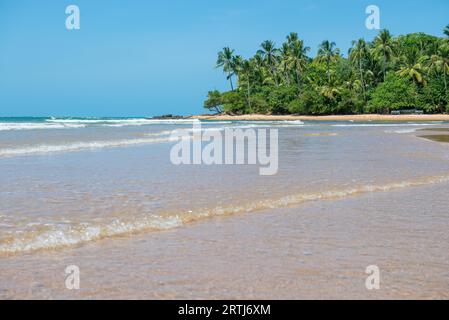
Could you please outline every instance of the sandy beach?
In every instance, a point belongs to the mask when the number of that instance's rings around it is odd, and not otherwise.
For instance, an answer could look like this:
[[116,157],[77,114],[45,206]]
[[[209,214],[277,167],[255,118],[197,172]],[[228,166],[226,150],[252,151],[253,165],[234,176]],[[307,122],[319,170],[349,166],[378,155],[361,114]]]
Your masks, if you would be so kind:
[[[257,165],[173,165],[169,158],[174,143],[169,137],[171,130],[192,128],[191,120],[107,119],[26,119],[20,122],[4,119],[0,124],[0,230],[0,299],[278,299],[420,299],[448,299],[448,222],[446,195],[449,183],[449,145],[438,142],[448,129],[448,123],[432,122],[344,122],[326,121],[254,122],[202,121],[202,132],[220,132],[227,128],[277,129],[279,133],[279,170],[275,176],[261,176]],[[381,288],[375,291],[365,288],[366,268],[372,265],[378,266],[381,273]],[[66,285],[66,268],[73,265],[80,268],[80,290],[69,290]]]
[[193,119],[208,120],[224,120],[228,121],[232,120],[239,121],[282,121],[286,120],[317,121],[356,121],[360,122],[373,121],[449,121],[449,114],[430,114],[420,115],[416,114],[406,115],[392,115],[370,114],[346,115],[313,116],[297,115],[274,115],[252,114],[245,115],[200,115],[192,116]]

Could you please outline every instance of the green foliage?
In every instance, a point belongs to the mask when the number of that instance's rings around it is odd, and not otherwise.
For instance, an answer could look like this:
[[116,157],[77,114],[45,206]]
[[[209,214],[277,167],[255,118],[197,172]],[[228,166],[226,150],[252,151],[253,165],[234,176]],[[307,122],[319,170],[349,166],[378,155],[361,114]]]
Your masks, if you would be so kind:
[[259,92],[254,94],[251,98],[251,105],[252,109],[249,113],[265,114],[269,114],[271,112],[269,104],[267,98],[265,94],[261,92]]
[[224,112],[228,114],[242,114],[249,113],[247,109],[247,105],[246,103],[244,94],[240,91],[230,91],[222,94],[222,100],[224,108]]
[[220,113],[223,111],[222,108],[223,103],[222,101],[222,97],[221,93],[217,90],[213,90],[215,91],[209,91],[207,100],[204,103],[204,107],[211,111],[213,110],[218,113]]
[[309,115],[317,115],[326,113],[325,110],[325,101],[324,97],[317,92],[311,85],[307,85],[302,88],[301,94],[300,98],[296,98],[296,99],[290,102],[288,108],[291,113]]
[[449,97],[445,90],[445,86],[444,81],[442,77],[435,77],[431,79],[426,87],[425,86],[422,93],[420,96],[420,101],[424,108],[427,113],[440,113],[449,111]]
[[334,109],[334,113],[339,114],[357,114],[363,112],[364,102],[361,96],[353,94],[353,92],[347,88],[343,88],[340,93],[339,101],[335,110]]
[[293,86],[280,86],[271,89],[265,92],[268,98],[268,105],[270,110],[272,114],[284,114],[288,113],[288,102],[294,100],[297,96],[297,88]]
[[368,105],[367,110],[368,112],[385,113],[389,112],[393,110],[419,108],[417,104],[417,92],[414,83],[395,74],[390,72],[386,77],[385,82],[379,84],[372,94],[371,99]]
[[[361,38],[353,42],[347,58],[341,55],[339,49],[334,42],[326,40],[321,43],[316,58],[306,56],[310,50],[296,33],[290,33],[278,49],[273,41],[264,41],[255,55],[248,59],[234,54],[234,50],[226,47],[218,53],[217,67],[221,67],[232,90],[221,94],[217,91],[210,91],[203,107],[213,111],[234,114],[256,113],[271,114],[286,114],[290,113],[311,115],[346,114],[370,112],[385,113],[404,108],[419,108],[427,113],[448,112],[449,106],[448,92],[449,80],[449,43],[447,39],[420,33],[416,33],[393,37],[388,30],[382,30],[370,43]],[[238,86],[234,88],[233,78]]]

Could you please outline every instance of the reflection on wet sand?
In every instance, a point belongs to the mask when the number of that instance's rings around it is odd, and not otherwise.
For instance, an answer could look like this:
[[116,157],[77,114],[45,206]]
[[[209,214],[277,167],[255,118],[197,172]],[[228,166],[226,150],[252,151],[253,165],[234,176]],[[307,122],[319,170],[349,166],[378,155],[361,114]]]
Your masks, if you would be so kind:
[[[424,135],[419,135],[419,137],[433,141],[438,142],[443,142],[448,143],[449,141],[449,128],[425,128],[418,131],[422,131],[427,133]],[[447,134],[442,134],[442,132],[446,133]]]

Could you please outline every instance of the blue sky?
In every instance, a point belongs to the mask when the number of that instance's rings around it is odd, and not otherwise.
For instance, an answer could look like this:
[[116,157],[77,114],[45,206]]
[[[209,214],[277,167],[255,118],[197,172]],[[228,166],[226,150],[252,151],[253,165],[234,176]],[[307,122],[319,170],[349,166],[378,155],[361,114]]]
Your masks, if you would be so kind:
[[[225,1],[207,0],[122,1],[118,0],[0,0],[0,116],[146,116],[170,113],[187,115],[204,112],[202,104],[209,89],[227,89],[228,84],[220,71],[214,68],[217,53],[223,46],[229,46],[245,57],[252,55],[263,40],[269,39],[281,44],[287,34],[294,30],[316,53],[316,48],[323,39],[333,40],[346,53],[352,39],[363,37],[370,41],[378,31],[365,29],[365,8],[371,4],[378,5],[381,13],[381,28],[387,28],[395,35],[419,31],[441,36],[442,30],[449,22],[449,0],[408,1],[374,0],[229,0]],[[65,7],[71,4],[78,5],[81,13],[81,29],[69,31],[65,27]]]

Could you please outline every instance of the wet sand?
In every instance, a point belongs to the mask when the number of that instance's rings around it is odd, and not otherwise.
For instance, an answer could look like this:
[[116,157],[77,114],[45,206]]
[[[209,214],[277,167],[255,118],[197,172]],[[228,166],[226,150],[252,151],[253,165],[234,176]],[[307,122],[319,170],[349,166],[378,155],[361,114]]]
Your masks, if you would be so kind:
[[359,122],[370,121],[449,121],[449,114],[415,115],[386,115],[374,114],[352,115],[340,115],[318,116],[287,115],[271,115],[249,114],[247,115],[237,115],[233,116],[229,115],[201,115],[193,116],[194,119],[207,120],[220,120],[228,121],[232,120],[239,121],[277,121],[290,120],[313,121],[313,120],[320,121],[355,121]]
[[[103,241],[65,250],[42,252],[39,256],[26,254],[4,261],[0,279],[11,279],[0,289],[0,298],[77,299],[100,299],[113,298],[138,299],[366,299],[449,299],[449,244],[447,204],[445,200],[448,184],[405,189],[393,192],[372,193],[340,200],[318,201],[293,208],[275,209],[231,217],[217,218],[192,224],[188,227],[109,241]],[[80,290],[68,290],[64,288],[65,267],[72,264],[79,265],[81,274]],[[380,290],[366,290],[365,285],[365,267],[377,264],[381,273]],[[411,199],[403,211],[391,210],[391,204],[404,199]],[[132,273],[128,266],[132,260]],[[434,200],[428,205],[429,197]]]
[[426,128],[424,129],[420,129],[419,132],[424,132],[427,134],[419,135],[419,137],[422,138],[437,142],[449,143],[449,128]]
[[436,134],[432,135],[424,135],[419,137],[423,138],[437,142],[440,142],[449,143],[449,135],[441,135]]

